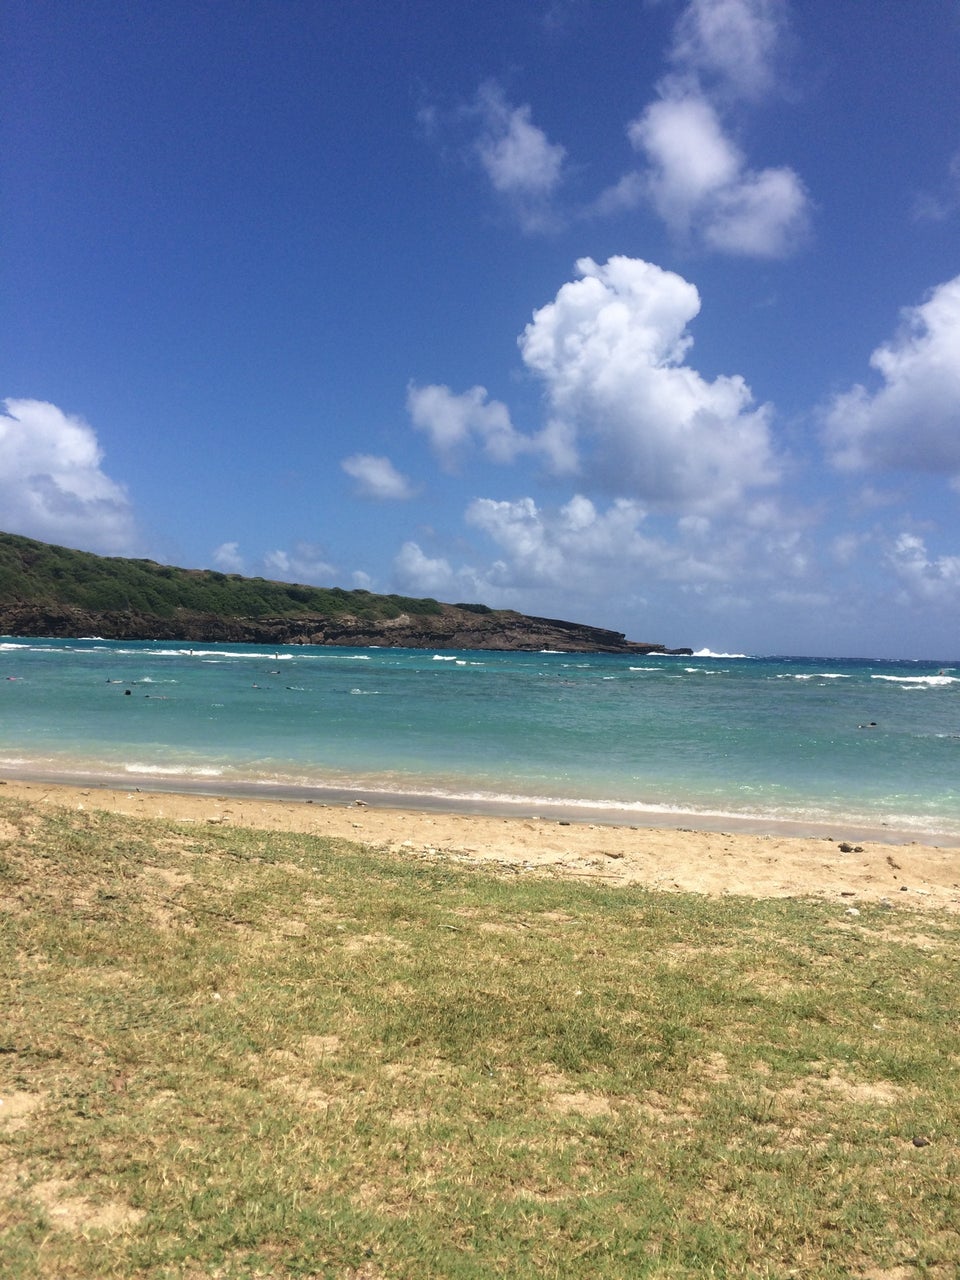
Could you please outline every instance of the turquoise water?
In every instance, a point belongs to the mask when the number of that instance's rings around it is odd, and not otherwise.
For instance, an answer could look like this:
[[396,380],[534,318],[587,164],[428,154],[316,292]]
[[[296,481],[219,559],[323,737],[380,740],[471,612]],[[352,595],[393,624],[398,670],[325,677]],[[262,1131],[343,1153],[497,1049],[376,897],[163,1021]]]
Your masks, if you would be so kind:
[[0,773],[135,785],[283,791],[306,796],[348,792],[450,806],[558,806],[626,821],[672,817],[753,819],[763,824],[852,824],[960,838],[960,668],[935,663],[709,656],[686,658],[290,647],[275,651],[238,644],[185,648],[172,643],[8,639],[0,643]]

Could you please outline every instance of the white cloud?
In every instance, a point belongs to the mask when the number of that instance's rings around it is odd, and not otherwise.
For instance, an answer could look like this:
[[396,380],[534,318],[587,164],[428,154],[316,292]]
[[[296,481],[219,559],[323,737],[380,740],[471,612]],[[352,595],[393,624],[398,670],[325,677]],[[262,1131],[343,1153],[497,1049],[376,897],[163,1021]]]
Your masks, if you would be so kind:
[[647,197],[647,184],[643,176],[634,170],[625,174],[614,184],[603,191],[585,210],[585,215],[605,217],[636,209],[642,205]]
[[891,341],[874,350],[869,363],[881,376],[882,386],[872,393],[859,384],[834,398],[825,415],[825,439],[833,461],[839,468],[850,470],[872,467],[946,473],[960,478],[960,275],[934,289],[924,303],[904,311],[902,328]]
[[492,81],[481,87],[473,113],[480,117],[481,133],[475,144],[477,156],[495,191],[509,202],[524,228],[530,231],[542,230],[549,222],[549,202],[562,181],[565,150],[562,145],[550,142],[543,130],[532,123],[530,105],[513,106],[507,101],[501,88]]
[[914,534],[901,532],[888,556],[888,561],[904,588],[907,601],[915,600],[935,605],[945,605],[960,602],[960,555],[946,555],[931,559],[924,541]]
[[773,60],[786,24],[786,10],[783,0],[691,0],[676,26],[671,58],[679,67],[719,80],[721,88],[728,87],[742,98],[755,98],[769,91],[773,84]]
[[955,215],[960,208],[960,150],[956,150],[948,162],[946,179],[937,193],[921,192],[915,197],[912,213],[917,222],[943,222]]
[[806,237],[809,223],[807,194],[796,174],[790,168],[768,168],[758,173],[743,171],[735,183],[716,192],[702,220],[701,233],[706,244],[720,251],[747,256],[778,258],[790,254]]
[[213,562],[217,568],[224,572],[241,574],[244,570],[244,560],[240,552],[239,544],[236,540],[223,543],[215,549],[212,556]]
[[487,570],[468,570],[484,600],[503,599],[506,592],[544,591],[596,601],[635,594],[638,588],[651,588],[658,583],[670,583],[689,591],[713,590],[725,584],[774,583],[780,588],[802,590],[810,571],[800,530],[771,504],[765,504],[752,523],[733,517],[719,522],[698,518],[656,528],[643,505],[628,499],[617,499],[603,509],[581,493],[557,509],[542,509],[530,496],[511,501],[477,498],[467,507],[465,522],[488,537],[501,555]]
[[296,543],[292,552],[280,549],[269,552],[263,558],[263,565],[267,573],[276,575],[279,580],[315,585],[327,585],[337,574],[336,568],[325,560],[322,548],[303,541]]
[[531,123],[531,109],[529,105],[511,107],[499,86],[490,82],[480,89],[478,104],[485,130],[476,144],[483,166],[495,189],[504,194],[525,197],[549,196],[560,184],[565,150],[561,145],[550,143],[543,131]]
[[477,386],[457,396],[445,385],[429,385],[421,387],[411,384],[408,389],[407,407],[415,427],[427,435],[434,450],[446,467],[454,466],[470,443],[478,442],[488,457],[497,462],[506,463],[513,461],[520,452],[530,447],[530,442],[513,428],[507,406],[496,400],[489,400],[485,387]]
[[833,557],[838,564],[845,567],[850,565],[856,560],[862,549],[871,541],[871,535],[850,531],[838,535],[832,540],[831,549]]
[[797,249],[808,234],[810,201],[801,178],[789,167],[753,169],[728,132],[719,107],[762,97],[774,86],[773,60],[785,28],[786,10],[782,0],[691,0],[677,22],[670,57],[677,70],[659,81],[657,98],[626,129],[631,143],[647,162],[643,172],[626,175],[594,203],[593,212],[616,212],[646,198],[676,238],[725,253],[766,258],[783,257]]
[[[547,431],[555,462],[564,449],[569,471],[575,462],[582,474],[607,492],[689,510],[709,510],[740,502],[748,489],[776,481],[778,471],[771,447],[768,406],[754,407],[751,391],[741,376],[721,376],[710,382],[683,361],[692,343],[686,327],[701,309],[697,288],[678,275],[638,259],[615,257],[602,267],[587,257],[576,264],[582,278],[562,285],[554,301],[539,309],[519,340],[524,362],[545,384],[549,415]],[[542,437],[536,445],[545,452],[548,445]]]
[[674,233],[689,233],[693,215],[709,196],[734,184],[743,168],[743,159],[736,147],[726,138],[715,109],[704,97],[688,96],[658,100],[647,107],[643,114],[628,126],[628,137],[636,149],[645,152],[653,168],[649,176],[649,193],[657,211]]
[[630,142],[647,157],[646,186],[652,205],[675,236],[697,240],[709,247],[726,253],[769,258],[785,256],[800,245],[808,230],[808,198],[801,180],[790,168],[749,169],[741,152],[725,133],[716,108],[701,93],[687,90],[678,94],[672,91],[652,104],[627,128]]
[[484,532],[506,556],[498,563],[497,582],[515,588],[555,588],[595,596],[608,594],[616,581],[624,589],[632,574],[640,572],[658,577],[709,579],[717,577],[714,568],[661,539],[640,531],[647,515],[640,504],[622,498],[612,502],[606,511],[600,511],[590,499],[579,493],[556,511],[543,510],[529,497],[507,502],[483,498],[474,500],[467,509],[465,522]]
[[446,558],[429,558],[415,541],[406,541],[394,559],[393,570],[399,584],[405,592],[444,598],[457,593],[457,577]]
[[407,478],[399,473],[387,457],[364,454],[355,454],[342,460],[341,468],[357,482],[357,492],[360,496],[381,500],[405,500],[411,498],[414,492]]
[[66,413],[51,403],[29,399],[8,399],[3,402],[6,413],[0,415],[0,526],[8,531],[108,554],[130,554],[135,546],[134,513],[125,487],[110,478],[101,468],[103,456],[94,430],[80,417]]

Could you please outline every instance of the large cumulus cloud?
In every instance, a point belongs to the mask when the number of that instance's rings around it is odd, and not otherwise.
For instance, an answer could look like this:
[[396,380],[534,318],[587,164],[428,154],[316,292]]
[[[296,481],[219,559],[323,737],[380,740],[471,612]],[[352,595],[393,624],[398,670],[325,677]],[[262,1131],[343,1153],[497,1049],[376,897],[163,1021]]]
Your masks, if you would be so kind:
[[11,532],[107,554],[129,554],[134,550],[135,534],[133,511],[125,488],[102,471],[103,454],[93,428],[80,417],[65,412],[52,403],[31,399],[7,399],[3,403],[6,412],[0,415],[0,527]]
[[960,275],[936,287],[922,304],[904,311],[902,326],[893,339],[877,348],[870,357],[870,365],[880,375],[881,385],[872,391],[859,384],[832,399],[825,416],[826,442],[834,463],[842,469],[901,469],[948,474],[960,484]]
[[525,365],[544,382],[549,417],[544,436],[550,455],[557,458],[556,440],[566,442],[566,469],[582,473],[607,492],[683,509],[718,509],[741,500],[746,490],[775,481],[779,472],[771,444],[768,406],[754,407],[750,388],[739,374],[707,380],[685,361],[693,341],[686,328],[701,309],[697,288],[680,276],[637,258],[613,257],[603,266],[586,257],[577,264],[580,279],[563,284],[553,301],[537,311],[519,341]]

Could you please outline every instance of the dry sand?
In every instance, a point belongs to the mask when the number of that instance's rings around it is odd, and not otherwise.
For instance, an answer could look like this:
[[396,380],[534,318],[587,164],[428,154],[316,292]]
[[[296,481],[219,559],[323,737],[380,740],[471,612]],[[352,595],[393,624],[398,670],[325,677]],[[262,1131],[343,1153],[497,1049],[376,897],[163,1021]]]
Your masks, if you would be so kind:
[[221,824],[340,837],[414,856],[453,860],[460,864],[485,864],[618,885],[635,883],[662,890],[687,890],[712,895],[737,894],[761,897],[814,896],[855,909],[858,903],[880,901],[960,911],[960,848],[859,839],[854,835],[817,838],[737,832],[615,826],[542,818],[428,812],[374,807],[359,802],[327,804],[225,796],[71,787],[40,782],[6,781],[0,794],[29,802],[205,824]]

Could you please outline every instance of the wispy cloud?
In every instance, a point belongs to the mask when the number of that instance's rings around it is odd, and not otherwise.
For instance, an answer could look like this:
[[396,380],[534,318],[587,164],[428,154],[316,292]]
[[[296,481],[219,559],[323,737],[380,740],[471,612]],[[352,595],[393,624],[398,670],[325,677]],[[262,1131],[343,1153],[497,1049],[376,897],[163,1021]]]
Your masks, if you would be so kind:
[[936,190],[918,193],[914,201],[912,210],[915,221],[933,223],[946,221],[960,212],[960,148],[951,157],[948,164],[945,179]]
[[282,581],[293,581],[313,585],[327,585],[336,580],[338,569],[327,561],[322,547],[300,540],[291,551],[281,549],[270,551],[263,558],[263,564],[266,571]]
[[477,444],[491,460],[501,463],[511,463],[519,454],[531,448],[531,442],[513,428],[508,407],[500,401],[489,399],[486,387],[475,386],[457,395],[443,384],[411,385],[408,389],[407,405],[414,427],[426,434],[435,453],[446,468],[454,469],[472,445]]
[[262,554],[248,556],[242,553],[239,541],[231,540],[221,544],[212,552],[212,563],[223,572],[261,576],[280,581],[324,586],[334,582],[339,574],[336,566],[328,562],[322,547],[302,540],[295,543],[292,549],[274,549]]
[[240,574],[244,572],[245,562],[240,552],[239,542],[235,541],[227,541],[217,547],[212,554],[212,559],[216,568],[224,572]]
[[406,500],[413,497],[415,491],[407,478],[398,471],[388,457],[365,454],[354,454],[342,460],[341,469],[356,481],[356,491],[359,496],[376,500]]
[[473,101],[450,112],[443,112],[434,104],[419,111],[419,120],[431,140],[440,141],[446,136],[460,139],[459,155],[485,176],[496,199],[525,232],[540,232],[554,228],[558,220],[554,200],[565,178],[566,149],[562,144],[550,141],[544,129],[534,122],[532,105],[511,103],[500,83],[490,80],[481,84]]
[[786,28],[787,12],[784,0],[691,0],[676,23],[670,59],[683,73],[694,73],[713,87],[718,94],[750,100],[759,99],[773,88],[775,58]]

